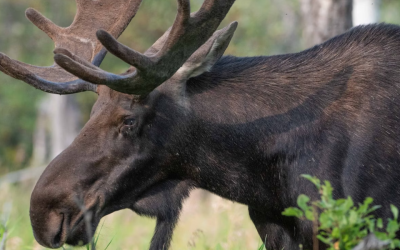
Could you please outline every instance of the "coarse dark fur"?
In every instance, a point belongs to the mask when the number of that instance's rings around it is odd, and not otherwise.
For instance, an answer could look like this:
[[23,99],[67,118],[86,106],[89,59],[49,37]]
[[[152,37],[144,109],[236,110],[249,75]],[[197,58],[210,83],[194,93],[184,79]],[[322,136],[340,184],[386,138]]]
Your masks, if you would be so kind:
[[312,185],[300,177],[301,174],[310,174],[331,182],[335,197],[351,196],[357,204],[370,196],[383,207],[376,212],[377,217],[387,218],[391,216],[389,203],[400,207],[399,171],[400,157],[400,26],[381,24],[357,27],[322,44],[300,53],[276,56],[247,58],[225,57],[219,60],[210,71],[189,79],[170,79],[141,100],[113,91],[105,87],[99,87],[99,98],[93,108],[91,118],[73,144],[52,162],[41,177],[32,195],[31,218],[36,238],[41,243],[55,248],[65,242],[76,245],[79,241],[87,242],[92,235],[85,233],[82,215],[73,198],[78,193],[83,193],[85,205],[93,214],[93,230],[102,216],[123,208],[130,208],[140,214],[157,217],[157,225],[150,249],[167,249],[184,200],[192,188],[202,188],[233,201],[248,205],[250,216],[268,249],[297,249],[300,243],[307,249],[312,249],[312,229],[309,223],[280,215],[285,208],[295,206],[298,195],[303,193],[317,199],[318,193]]

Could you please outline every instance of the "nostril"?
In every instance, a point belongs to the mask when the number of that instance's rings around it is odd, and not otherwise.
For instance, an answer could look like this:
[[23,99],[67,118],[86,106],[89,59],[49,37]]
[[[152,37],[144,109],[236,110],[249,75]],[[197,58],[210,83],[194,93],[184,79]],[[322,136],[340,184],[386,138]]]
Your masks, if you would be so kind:
[[54,237],[53,240],[52,244],[54,248],[58,248],[61,247],[62,243],[60,242],[62,242],[62,238],[64,223],[64,214],[60,214],[62,215],[62,217],[59,230],[58,231]]
[[44,211],[36,212],[31,208],[36,208],[31,206],[30,214],[33,232],[34,236],[38,243],[46,247],[51,248],[58,248],[62,246],[65,242],[68,235],[68,230],[69,216],[66,214],[59,211]]

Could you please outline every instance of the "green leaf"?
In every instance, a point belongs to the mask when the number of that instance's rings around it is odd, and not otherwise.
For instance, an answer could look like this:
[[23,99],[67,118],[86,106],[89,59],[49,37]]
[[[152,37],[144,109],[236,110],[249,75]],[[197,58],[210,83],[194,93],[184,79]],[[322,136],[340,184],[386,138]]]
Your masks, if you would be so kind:
[[380,205],[376,205],[374,206],[369,209],[368,209],[366,213],[368,214],[382,207]]
[[381,240],[387,240],[388,238],[387,234],[383,232],[375,231],[374,233],[377,238]]
[[302,194],[298,196],[297,202],[298,206],[304,211],[306,211],[310,209],[310,208],[307,204],[310,200],[311,199],[307,196],[303,194]]
[[320,189],[320,180],[317,178],[310,175],[309,175],[304,174],[300,176],[308,180],[314,184],[317,188],[318,189]]
[[394,235],[399,229],[399,225],[397,221],[393,220],[389,220],[388,225],[387,223],[387,227],[386,229],[389,234],[390,235]]
[[302,218],[303,216],[303,211],[300,210],[300,209],[292,207],[288,208],[286,208],[282,213],[282,215],[287,216],[293,216],[298,218]]
[[314,221],[315,217],[314,219],[314,214],[312,210],[309,210],[305,211],[305,216],[308,220],[313,221]]
[[373,202],[373,198],[369,197],[367,197],[364,201],[364,205],[368,205],[367,206],[371,204]]
[[342,206],[347,200],[348,199],[337,199],[336,202],[337,207],[338,206]]
[[374,219],[366,218],[365,220],[367,224],[369,232],[374,232],[375,230],[375,224],[376,220]]
[[332,237],[337,239],[340,238],[340,232],[339,228],[335,227],[332,231]]
[[317,238],[324,243],[329,245],[331,243],[331,239],[330,238],[326,238],[320,235],[317,235]]
[[356,211],[352,210],[351,209],[349,216],[349,221],[350,225],[356,224],[359,217],[358,218],[358,213]]
[[397,248],[400,247],[400,240],[398,239],[394,239],[392,242],[395,248],[396,246]]
[[326,213],[327,212],[322,212],[320,215],[319,220],[320,224],[320,228],[324,229],[332,227],[332,221],[331,216]]
[[398,217],[398,212],[399,214],[397,207],[395,207],[395,206],[391,204],[390,207],[393,214],[395,220],[397,221]]
[[383,228],[383,222],[381,218],[378,218],[377,221],[377,227],[379,228]]
[[343,204],[343,209],[344,211],[348,211],[350,209],[354,206],[354,203],[351,197],[348,197]]
[[329,181],[325,181],[323,186],[322,187],[322,196],[326,198],[327,199],[332,199],[332,195],[333,189]]

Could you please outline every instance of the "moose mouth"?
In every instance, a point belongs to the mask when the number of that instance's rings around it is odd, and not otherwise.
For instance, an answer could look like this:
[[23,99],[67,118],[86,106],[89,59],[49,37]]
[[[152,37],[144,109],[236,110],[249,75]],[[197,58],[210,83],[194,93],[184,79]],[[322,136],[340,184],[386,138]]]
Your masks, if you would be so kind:
[[[62,247],[65,243],[72,246],[83,245],[87,244],[90,240],[92,236],[88,234],[87,227],[86,227],[84,219],[80,220],[73,229],[69,229],[68,217],[61,213],[62,217],[59,228],[50,243],[50,244],[41,244],[48,247],[53,248],[53,249]],[[91,229],[93,224],[91,223]]]
[[86,218],[85,220],[84,216],[79,219],[75,225],[69,232],[66,238],[65,243],[69,245],[75,246],[79,246],[88,244],[92,238],[96,229],[98,224],[98,220],[96,219],[90,221],[90,223]]
[[[95,202],[88,206],[81,208],[81,212],[78,214],[71,220],[67,218],[62,222],[59,230],[60,236],[56,238],[60,239],[59,247],[65,243],[72,246],[80,246],[88,244],[94,235],[101,218],[115,211],[121,207],[104,207],[104,201],[100,195]],[[149,187],[141,192],[136,198],[136,204],[140,201],[145,201],[144,197],[150,194],[158,193],[163,186],[163,182],[154,186]]]
[[67,237],[65,237],[65,243],[69,245],[75,246],[80,245],[85,245],[89,243],[92,238],[94,234],[98,224],[102,216],[99,216],[100,209],[97,209],[99,204],[98,199],[95,203],[87,208],[82,208],[81,211],[70,224],[70,228],[68,231],[68,228],[64,229],[67,233]]
[[59,248],[66,243],[66,244],[74,246],[80,246],[88,244],[92,238],[99,222],[101,217],[98,216],[98,213],[95,213],[97,205],[97,202],[93,205],[76,215],[73,220],[67,213],[60,213],[60,220],[58,229],[48,244],[41,244],[47,246],[51,248]]
[[[62,245],[67,244],[73,246],[81,246],[89,243],[94,235],[98,225],[102,217],[115,211],[121,209],[121,206],[113,206],[109,204],[106,206],[105,202],[106,198],[104,193],[101,192],[96,194],[97,198],[88,202],[83,202],[83,200],[74,199],[73,205],[69,209],[65,208],[58,212],[54,211],[48,213],[48,218],[43,226],[43,220],[35,213],[33,207],[31,207],[31,214],[32,224],[37,241],[42,245],[51,248],[60,248]],[[153,196],[164,191],[165,186],[169,186],[162,182],[143,189],[135,195],[135,206],[129,207],[133,210],[140,213],[144,213],[146,206],[142,206],[156,197]],[[140,210],[136,211],[135,208]]]
[[67,221],[64,214],[62,212],[61,216],[62,216],[59,230],[58,231],[54,237],[51,245],[52,248],[58,248],[62,246],[67,234]]

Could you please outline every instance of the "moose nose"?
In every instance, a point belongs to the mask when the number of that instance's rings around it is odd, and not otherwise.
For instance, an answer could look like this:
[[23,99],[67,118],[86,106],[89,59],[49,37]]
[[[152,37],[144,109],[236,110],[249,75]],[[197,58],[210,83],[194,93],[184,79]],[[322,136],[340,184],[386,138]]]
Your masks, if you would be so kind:
[[66,215],[55,212],[47,212],[47,216],[38,212],[34,212],[31,210],[30,214],[33,231],[35,239],[42,245],[51,248],[58,248],[62,246],[65,242],[67,237],[67,230]]

